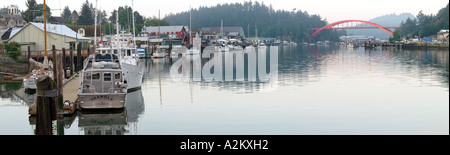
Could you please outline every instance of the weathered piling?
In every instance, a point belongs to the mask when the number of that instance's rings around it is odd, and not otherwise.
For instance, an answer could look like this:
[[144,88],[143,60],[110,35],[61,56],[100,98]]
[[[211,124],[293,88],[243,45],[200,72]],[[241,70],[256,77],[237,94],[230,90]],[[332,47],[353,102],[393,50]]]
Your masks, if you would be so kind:
[[28,52],[27,56],[28,68],[28,73],[32,72],[31,71],[31,66],[30,62],[31,54],[31,49],[29,45],[28,47],[28,51],[26,52]]
[[41,77],[38,79],[37,86],[37,90],[36,111],[37,109],[36,116],[36,125],[35,134],[38,135],[51,135],[56,134],[56,130],[52,130],[56,128],[57,118],[57,105],[55,99],[56,95],[57,97],[57,92],[55,83],[50,77],[46,76],[45,77]]
[[81,55],[81,43],[79,43],[77,47],[77,61],[76,72],[80,71],[81,69],[82,63],[81,58],[82,60]]
[[70,75],[72,76],[73,75],[74,67],[74,60],[73,53],[73,49],[70,49],[70,58],[69,59],[70,63],[69,61],[70,69]]
[[66,68],[65,70],[66,66],[66,61],[67,55],[66,57],[66,52],[65,48],[62,48],[62,63],[63,75],[66,75]]
[[63,55],[59,54],[56,59],[56,72],[54,73],[56,77],[55,79],[56,79],[58,93],[57,96],[57,100],[58,114],[60,114],[62,115],[64,110],[63,109],[63,88],[64,84],[63,79],[64,79],[63,74],[64,74],[63,65],[63,59],[64,59]]

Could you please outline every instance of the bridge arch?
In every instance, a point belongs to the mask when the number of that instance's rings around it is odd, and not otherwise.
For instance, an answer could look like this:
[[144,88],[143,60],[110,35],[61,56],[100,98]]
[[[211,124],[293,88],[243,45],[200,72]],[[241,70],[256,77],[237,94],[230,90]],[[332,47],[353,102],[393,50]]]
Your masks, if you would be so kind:
[[362,23],[368,24],[374,26],[376,28],[383,30],[391,35],[393,35],[393,31],[378,24],[372,22],[360,20],[342,20],[344,21],[340,21],[332,23],[321,28],[316,30],[312,35],[311,33],[310,39],[313,39],[323,32],[325,30],[329,29],[333,29],[334,26],[339,25],[345,23],[357,22]]

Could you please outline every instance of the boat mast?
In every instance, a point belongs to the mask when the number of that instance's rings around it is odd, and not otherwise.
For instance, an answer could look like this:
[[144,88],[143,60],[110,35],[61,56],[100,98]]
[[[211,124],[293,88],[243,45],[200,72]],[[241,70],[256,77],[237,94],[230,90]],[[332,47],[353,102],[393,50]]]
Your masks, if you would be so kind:
[[117,10],[116,26],[117,31],[116,34],[117,32],[116,37],[116,45],[118,52],[120,58],[122,56],[121,49],[119,43],[120,43],[119,40],[119,36],[120,38],[119,33],[119,14]]
[[224,34],[223,29],[223,19],[221,19],[221,24],[220,35],[220,39],[224,38],[223,37],[223,32]]
[[94,21],[95,19],[94,23],[95,21],[94,36],[94,48],[98,47],[97,46],[97,6],[98,0],[96,0],[96,3],[94,11],[95,11],[95,16]]
[[[191,43],[192,33],[192,19],[191,21],[192,15],[192,9],[190,5],[190,20],[189,35],[189,44],[193,44]],[[190,48],[190,45],[189,46]]]
[[136,48],[136,39],[135,34],[136,36],[135,29],[135,23],[134,8],[134,4],[133,0],[131,0],[132,2],[132,13],[133,27],[133,36],[134,44],[134,48]]
[[159,9],[158,18],[158,40],[160,37],[160,11]]
[[46,1],[44,0],[43,5],[44,27],[44,43],[45,41],[44,48],[45,48],[44,51],[45,51],[44,64],[43,62],[44,69],[48,69],[48,59],[47,44],[47,28],[46,24],[47,26],[46,22],[47,18],[46,20]]

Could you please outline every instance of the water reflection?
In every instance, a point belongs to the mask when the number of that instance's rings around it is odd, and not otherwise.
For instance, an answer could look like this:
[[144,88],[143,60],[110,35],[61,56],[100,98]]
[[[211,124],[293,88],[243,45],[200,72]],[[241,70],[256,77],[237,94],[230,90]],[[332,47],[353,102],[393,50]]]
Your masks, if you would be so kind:
[[78,120],[79,118],[78,127],[83,130],[85,135],[118,135],[133,134],[137,134],[138,128],[138,123],[140,115],[142,115],[145,109],[144,99],[142,94],[142,90],[137,90],[127,94],[127,100],[125,105],[126,109],[110,110],[107,111],[103,110],[87,110],[78,112]]
[[[255,50],[223,52],[205,52],[206,56],[198,55],[190,56],[184,55],[177,58],[149,59],[142,61],[141,65],[146,68],[142,89],[128,94],[125,110],[112,112],[81,112],[71,117],[66,117],[58,122],[64,134],[85,134],[91,135],[102,134],[120,135],[127,134],[341,134],[403,134],[411,134],[448,133],[449,51],[412,51],[376,49],[368,50],[362,48],[350,49],[331,46],[322,47],[309,46],[278,48],[277,80],[261,80],[258,74],[260,51]],[[0,112],[11,119],[0,119],[0,124],[7,124],[11,130],[0,129],[4,134],[32,134],[34,124],[31,116],[29,126],[13,122],[19,122],[28,117],[27,107],[34,103],[34,94],[25,94],[21,84],[0,84]],[[272,72],[270,61],[270,52],[266,52],[266,73]],[[247,60],[254,55],[256,56],[256,65]],[[244,76],[235,75],[243,69]],[[246,58],[242,65],[239,61],[241,57]],[[213,80],[208,79],[203,75],[212,76]],[[256,71],[252,68],[248,66],[256,67]]]
[[256,91],[267,91],[276,89],[278,81],[278,48],[273,48],[274,50],[267,48],[256,50],[251,48],[246,50],[234,50],[227,52],[209,51],[205,51],[200,55],[184,55],[177,57],[148,60],[146,63],[146,74],[144,77],[144,83],[164,86],[164,84],[171,83],[188,84],[189,86],[214,87],[221,91],[228,91],[239,93],[250,93]]

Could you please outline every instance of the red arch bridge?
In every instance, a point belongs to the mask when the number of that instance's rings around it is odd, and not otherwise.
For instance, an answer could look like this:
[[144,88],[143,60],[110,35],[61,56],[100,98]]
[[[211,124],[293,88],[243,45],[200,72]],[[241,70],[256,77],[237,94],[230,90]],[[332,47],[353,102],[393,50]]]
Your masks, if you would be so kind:
[[311,28],[307,30],[312,30],[316,31],[312,34],[311,34],[309,38],[312,39],[313,39],[319,35],[325,30],[332,29],[379,29],[383,30],[391,35],[393,35],[393,31],[390,29],[396,29],[400,27],[390,27],[382,26],[378,24],[372,22],[360,20],[342,20],[344,21],[340,21],[332,23],[321,28]]

